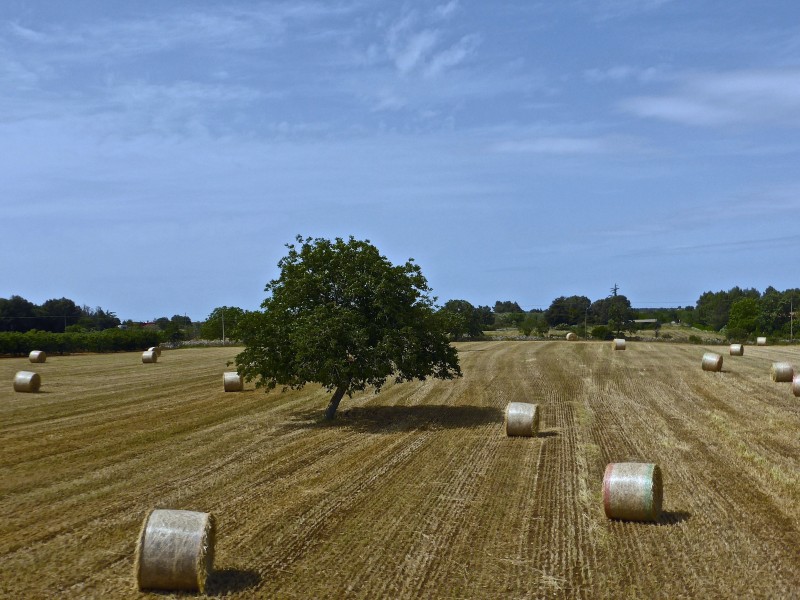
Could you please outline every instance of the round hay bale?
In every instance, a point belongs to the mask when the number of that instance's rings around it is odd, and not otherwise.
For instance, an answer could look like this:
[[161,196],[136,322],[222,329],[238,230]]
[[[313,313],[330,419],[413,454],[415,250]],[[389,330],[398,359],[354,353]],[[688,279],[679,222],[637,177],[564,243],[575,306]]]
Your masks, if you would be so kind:
[[46,360],[46,352],[38,350],[30,351],[29,358],[30,363],[44,363]]
[[148,348],[148,351],[154,351],[158,357],[160,357],[162,353],[162,349],[160,347],[156,346],[157,347],[152,347]]
[[539,427],[539,410],[538,405],[534,404],[518,402],[512,402],[507,405],[505,412],[505,425],[507,436],[516,436],[533,437],[537,435]]
[[766,346],[767,342],[767,338],[765,337],[757,337],[756,341],[756,345],[759,346]]
[[799,397],[800,397],[800,374],[793,376],[792,385],[792,392],[794,396]]
[[706,371],[710,371],[717,372],[721,371],[723,362],[723,357],[719,354],[712,352],[705,352],[702,358],[702,370]]
[[243,390],[243,377],[234,371],[235,372],[225,372],[223,378],[224,392],[235,392]]
[[605,513],[608,518],[625,520],[642,521],[658,521],[661,513],[663,489],[661,472],[657,464],[649,463],[609,463],[606,468],[603,480],[603,500]]
[[731,344],[730,347],[730,355],[733,356],[743,356],[744,351],[744,347],[743,344]]
[[196,591],[204,593],[207,578],[213,567],[215,536],[215,521],[213,515],[207,513],[183,510],[155,509],[145,519],[137,544],[134,571],[139,590],[148,589]]
[[20,371],[15,374],[13,383],[13,387],[16,392],[29,392],[34,393],[38,391],[41,385],[41,379],[38,373],[27,371]]
[[794,375],[794,368],[790,363],[784,362],[774,362],[771,367],[771,377],[774,382],[792,382]]
[[153,350],[147,350],[142,353],[142,363],[156,363],[158,357],[157,353]]
[[626,343],[625,339],[614,339],[612,342],[612,348],[615,350],[625,350],[626,348]]
[[569,341],[574,341],[578,339],[577,335],[573,332],[570,332],[566,334],[566,340]]

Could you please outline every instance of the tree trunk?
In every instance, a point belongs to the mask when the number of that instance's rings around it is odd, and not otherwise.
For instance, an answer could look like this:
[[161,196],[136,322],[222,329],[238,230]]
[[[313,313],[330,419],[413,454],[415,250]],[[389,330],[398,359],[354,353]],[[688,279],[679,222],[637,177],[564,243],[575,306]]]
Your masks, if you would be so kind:
[[335,416],[338,406],[346,391],[347,386],[340,385],[337,388],[329,403],[329,404],[325,412],[325,420],[333,420]]

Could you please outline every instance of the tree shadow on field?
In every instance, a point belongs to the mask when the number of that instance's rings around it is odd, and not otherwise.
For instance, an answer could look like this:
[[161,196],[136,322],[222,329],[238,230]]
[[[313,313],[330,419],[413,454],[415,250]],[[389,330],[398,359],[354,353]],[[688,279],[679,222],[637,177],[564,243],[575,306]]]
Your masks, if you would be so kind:
[[322,417],[321,409],[295,414],[295,426],[307,428],[340,427],[368,433],[394,433],[400,431],[453,429],[478,427],[487,424],[503,422],[503,412],[497,408],[468,406],[424,405],[426,406],[390,406],[356,407],[339,410],[334,421],[326,421]]
[[255,587],[261,582],[261,576],[257,571],[236,569],[231,568],[229,569],[215,570],[209,574],[206,584],[206,594],[211,596],[242,592]]

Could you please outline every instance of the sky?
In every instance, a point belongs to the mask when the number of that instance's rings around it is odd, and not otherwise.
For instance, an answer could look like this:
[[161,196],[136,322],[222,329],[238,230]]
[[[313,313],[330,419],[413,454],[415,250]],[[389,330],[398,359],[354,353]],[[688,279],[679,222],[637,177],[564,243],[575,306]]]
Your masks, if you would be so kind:
[[369,239],[393,264],[415,259],[441,304],[452,298],[492,307],[497,300],[516,300],[524,309],[545,308],[558,296],[607,297],[615,283],[636,307],[693,305],[703,292],[742,287],[800,287],[800,2],[732,0],[394,1],[209,1],[3,0],[0,4],[0,297],[19,295],[35,303],[63,297],[137,321],[178,314],[202,321],[218,305],[258,309],[267,282],[278,275],[277,263],[297,236]]

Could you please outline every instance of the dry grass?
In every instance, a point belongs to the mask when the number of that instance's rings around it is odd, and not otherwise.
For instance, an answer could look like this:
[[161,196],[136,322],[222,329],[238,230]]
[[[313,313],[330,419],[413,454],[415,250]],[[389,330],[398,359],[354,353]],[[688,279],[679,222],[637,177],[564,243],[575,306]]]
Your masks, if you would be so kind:
[[[283,394],[252,390],[227,395],[218,382],[236,348],[170,351],[169,358],[143,369],[138,354],[50,357],[40,368],[45,383],[40,394],[14,394],[10,385],[0,390],[0,512],[0,598],[142,598],[132,579],[135,544],[143,517],[156,506],[213,513],[217,519],[216,568],[206,585],[210,596],[295,598],[704,597],[792,597],[800,587],[800,406],[793,394],[764,375],[774,361],[800,362],[800,349],[755,347],[716,374],[697,369],[697,345],[630,343],[626,352],[613,352],[607,343],[487,342],[459,345],[465,378],[450,382],[414,382],[344,400],[336,423],[320,421],[328,395],[314,387]],[[608,521],[602,509],[602,477],[608,462],[656,462],[663,468],[664,510],[659,524]],[[503,429],[503,408],[513,401],[535,402],[542,411],[539,437],[507,438]],[[10,381],[27,359],[0,360],[0,375]]]

